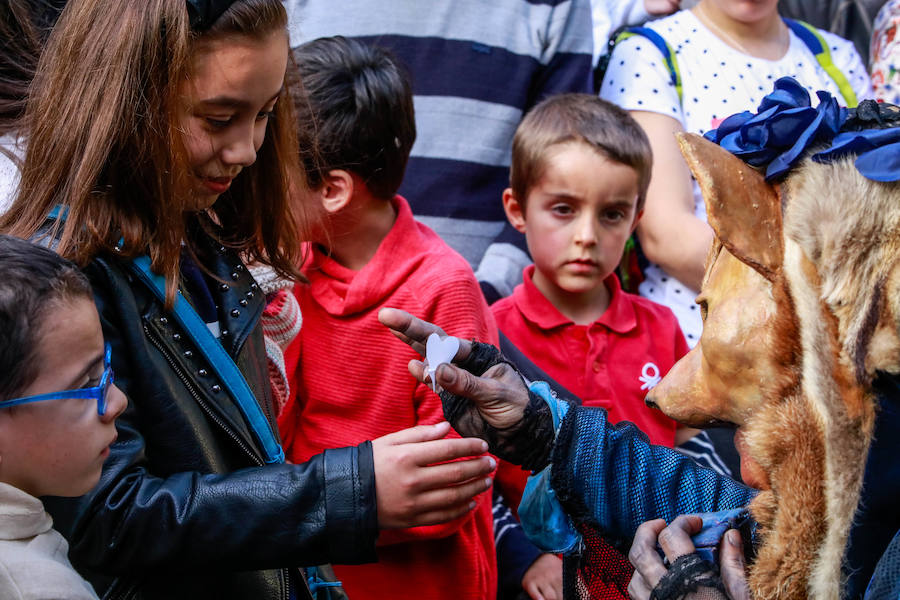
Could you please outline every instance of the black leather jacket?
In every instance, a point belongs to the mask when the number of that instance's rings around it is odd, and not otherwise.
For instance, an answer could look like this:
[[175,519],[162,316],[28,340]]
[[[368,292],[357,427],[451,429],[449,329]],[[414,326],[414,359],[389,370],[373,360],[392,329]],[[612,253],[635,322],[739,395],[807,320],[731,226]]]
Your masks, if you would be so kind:
[[[117,598],[209,598],[288,599],[288,567],[327,563],[354,563],[374,561],[377,521],[371,444],[327,451],[301,465],[263,465],[260,451],[238,409],[193,344],[160,302],[114,256],[95,259],[85,270],[92,282],[105,336],[111,347],[116,383],[129,399],[129,406],[117,422],[118,437],[104,466],[100,484],[92,493],[79,499],[46,498],[57,528],[69,539],[71,562],[96,586],[98,593]],[[210,247],[207,265],[223,282],[212,291],[219,311],[223,345],[237,363],[275,428],[260,319],[265,299],[236,255],[217,246]],[[297,591],[297,599],[310,597],[306,588]]]

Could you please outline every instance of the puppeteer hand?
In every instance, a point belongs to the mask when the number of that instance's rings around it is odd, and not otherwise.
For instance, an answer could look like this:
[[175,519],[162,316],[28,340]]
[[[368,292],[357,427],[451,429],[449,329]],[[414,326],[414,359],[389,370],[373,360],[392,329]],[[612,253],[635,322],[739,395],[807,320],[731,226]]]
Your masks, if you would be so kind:
[[[488,442],[492,453],[508,461],[533,470],[539,470],[547,465],[555,434],[549,409],[541,399],[529,392],[517,370],[492,346],[461,340],[453,365],[443,364],[437,370],[435,377],[442,389],[441,396],[445,416],[461,435],[478,437]],[[419,319],[402,310],[387,308],[380,310],[378,318],[397,336],[424,357],[426,340],[431,333],[445,334],[436,326]],[[414,360],[409,363],[410,373],[420,381],[424,381],[425,367],[421,361]]]
[[487,451],[487,445],[483,440],[473,439],[445,438],[450,429],[449,423],[443,422],[435,425],[413,427],[378,438],[372,442],[375,474],[376,498],[379,527],[383,529],[411,527],[443,523],[464,515],[475,507],[474,497],[490,487],[492,480],[488,476],[496,467],[496,461],[488,456],[477,456]]
[[[744,564],[743,548],[740,533],[734,529],[727,531],[721,543],[720,560],[720,578],[725,594],[708,585],[701,585],[699,591],[684,595],[685,583],[703,581],[712,573],[706,570],[697,562],[690,564],[679,561],[683,557],[694,557],[695,548],[690,537],[699,532],[703,524],[702,518],[695,515],[683,515],[675,518],[669,526],[661,519],[644,522],[636,531],[628,559],[636,569],[627,589],[633,600],[648,600],[655,587],[658,598],[664,600],[669,597],[664,588],[678,587],[682,593],[674,597],[690,599],[701,598],[707,599],[718,598],[730,600],[750,600]],[[667,567],[655,549],[658,542],[671,566]]]

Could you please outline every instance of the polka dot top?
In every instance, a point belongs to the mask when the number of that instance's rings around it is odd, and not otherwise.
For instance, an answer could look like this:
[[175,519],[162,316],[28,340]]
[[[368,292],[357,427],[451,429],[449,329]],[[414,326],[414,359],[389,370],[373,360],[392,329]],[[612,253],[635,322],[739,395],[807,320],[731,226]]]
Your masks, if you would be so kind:
[[7,153],[11,154],[21,160],[24,156],[24,142],[18,141],[13,134],[0,135],[0,146],[4,150],[0,150],[0,215],[8,210],[14,199],[17,191],[19,179],[19,167]]
[[[682,81],[683,103],[679,99],[661,52],[646,37],[634,36],[621,41],[614,49],[601,88],[600,96],[628,110],[657,112],[676,119],[687,132],[703,133],[717,126],[726,117],[745,110],[755,111],[762,98],[773,89],[774,81],[783,76],[794,77],[808,88],[816,103],[815,90],[824,89],[833,94],[841,105],[846,104],[837,86],[822,68],[806,45],[791,31],[789,49],[783,58],[773,61],[749,56],[731,47],[715,35],[689,10],[683,10],[669,17],[650,22],[645,25],[660,34],[675,52]],[[697,343],[701,329],[700,311],[694,303],[696,292],[668,275],[658,266],[652,264],[645,272],[646,279],[640,286],[641,295],[667,306],[673,310],[691,347]],[[868,74],[852,43],[830,33],[819,31],[829,45],[833,63],[847,78],[860,100],[872,96]],[[706,214],[699,188],[694,182],[695,215],[705,221]]]

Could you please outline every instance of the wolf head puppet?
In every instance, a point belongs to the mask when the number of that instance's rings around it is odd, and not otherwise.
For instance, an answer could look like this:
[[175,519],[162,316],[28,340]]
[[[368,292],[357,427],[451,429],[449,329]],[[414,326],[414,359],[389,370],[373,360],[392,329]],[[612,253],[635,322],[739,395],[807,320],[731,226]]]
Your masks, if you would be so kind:
[[[647,401],[682,423],[700,427],[723,422],[738,426],[735,438],[745,481],[763,490],[751,505],[762,541],[748,577],[755,598],[840,598],[846,583],[846,551],[850,529],[857,511],[877,413],[876,378],[900,374],[900,180],[900,132],[898,114],[889,108],[867,103],[854,110],[841,109],[823,92],[816,110],[801,101],[805,91],[792,80],[781,80],[756,115],[735,115],[707,138],[682,133],[680,147],[702,190],[715,238],[698,300],[705,325],[699,343],[650,394]],[[801,100],[792,106],[790,94]]]

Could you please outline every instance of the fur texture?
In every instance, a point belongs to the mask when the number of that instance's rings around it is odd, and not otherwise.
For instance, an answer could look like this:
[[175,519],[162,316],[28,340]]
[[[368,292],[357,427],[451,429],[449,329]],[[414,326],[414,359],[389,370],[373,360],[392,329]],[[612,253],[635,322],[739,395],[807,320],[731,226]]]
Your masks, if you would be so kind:
[[784,274],[794,302],[800,327],[802,365],[801,391],[821,426],[824,445],[824,490],[826,531],[814,563],[808,586],[811,598],[840,598],[841,565],[853,516],[858,505],[866,456],[874,427],[875,411],[870,386],[876,370],[898,372],[898,334],[896,282],[899,275],[900,242],[900,186],[869,181],[861,176],[849,160],[825,165],[808,162],[786,181]]
[[[696,390],[708,389],[710,364],[733,365],[735,357],[754,356],[745,349],[732,351],[718,343],[722,332],[740,330],[762,342],[753,361],[740,367],[758,376],[760,394],[729,398],[741,411],[728,407],[718,409],[740,427],[746,454],[762,468],[766,488],[750,506],[760,525],[762,543],[748,578],[755,599],[840,599],[843,560],[850,528],[859,502],[863,473],[876,415],[870,386],[877,371],[900,373],[900,185],[867,181],[848,160],[822,165],[807,160],[779,187],[760,192],[761,177],[751,173],[728,152],[694,135],[680,138],[683,151],[702,188],[716,238],[700,298],[722,299],[722,291],[708,289],[727,279],[710,277],[722,252],[728,252],[763,276],[764,280],[745,270],[742,284],[730,279],[730,293],[744,293],[766,307],[748,306],[740,313],[724,313],[731,321],[708,327],[695,350],[704,360],[684,363],[701,365],[704,370],[675,367],[651,394],[653,402],[673,417],[695,414],[713,415],[722,398],[686,397],[686,381]],[[737,186],[755,190],[760,202],[746,206],[746,195],[728,194]],[[768,295],[753,294],[746,290],[751,279],[771,288]],[[782,219],[772,217],[773,193],[779,198]],[[756,314],[774,314],[776,318],[760,320]],[[718,351],[703,354],[703,346]]]

